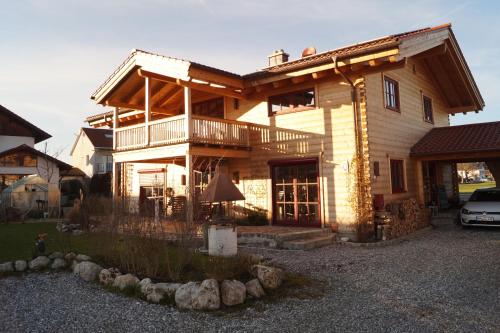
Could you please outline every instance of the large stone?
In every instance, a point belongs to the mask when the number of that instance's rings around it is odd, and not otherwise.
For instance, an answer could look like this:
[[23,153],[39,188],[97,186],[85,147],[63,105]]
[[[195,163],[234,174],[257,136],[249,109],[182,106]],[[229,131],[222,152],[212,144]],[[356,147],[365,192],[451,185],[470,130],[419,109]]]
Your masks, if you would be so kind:
[[215,310],[220,308],[220,293],[218,283],[215,279],[209,279],[202,282],[203,283],[195,282],[191,282],[182,285],[176,290],[175,297],[175,301],[178,308],[183,309],[206,310]]
[[65,254],[64,259],[69,262],[70,262],[74,260],[75,260],[76,256],[77,255],[73,252],[70,252]]
[[65,260],[61,258],[55,258],[53,262],[52,263],[51,268],[54,269],[60,269],[65,268],[67,264]]
[[223,304],[227,306],[231,306],[241,304],[245,302],[246,296],[246,289],[245,285],[241,282],[236,280],[224,280],[221,284],[221,296]]
[[21,272],[26,270],[28,266],[27,262],[24,260],[18,260],[14,262],[15,270]]
[[157,283],[155,284],[150,284],[146,291],[147,292],[146,296],[147,300],[154,303],[158,303],[165,298],[169,298],[169,299],[174,297],[177,290],[182,285],[178,283]]
[[189,310],[193,309],[193,300],[199,286],[199,283],[193,282],[188,282],[188,283],[181,285],[177,290],[175,294],[175,300],[176,306],[180,309],[189,309]]
[[110,268],[108,269],[104,269],[100,271],[99,276],[99,282],[104,285],[111,285],[113,284],[116,277],[121,275],[120,271],[116,268]]
[[47,267],[50,263],[50,259],[48,257],[44,256],[40,256],[34,259],[29,262],[29,268],[32,270],[40,270]]
[[121,290],[123,290],[128,287],[132,287],[138,284],[139,283],[139,279],[135,276],[131,274],[124,274],[126,275],[121,275],[116,277],[113,283],[113,287],[117,287]]
[[253,265],[252,270],[253,274],[257,277],[259,281],[265,289],[275,289],[281,286],[283,273],[281,269],[262,265]]
[[13,272],[14,270],[14,266],[12,262],[7,262],[0,264],[0,273],[9,272]]
[[97,279],[100,272],[103,268],[100,266],[92,262],[88,261],[84,261],[79,263],[74,266],[73,272],[84,280],[89,282],[94,281]]
[[248,295],[255,298],[259,298],[265,296],[265,292],[260,283],[258,279],[252,279],[245,284],[246,290]]
[[154,284],[153,284],[151,279],[149,278],[143,278],[139,283],[140,288],[141,292],[143,295],[147,295],[153,291],[153,288]]
[[75,259],[79,262],[90,261],[91,261],[91,257],[83,254],[78,254]]
[[53,260],[59,258],[64,258],[64,254],[60,252],[55,252],[51,253],[48,257],[48,258]]

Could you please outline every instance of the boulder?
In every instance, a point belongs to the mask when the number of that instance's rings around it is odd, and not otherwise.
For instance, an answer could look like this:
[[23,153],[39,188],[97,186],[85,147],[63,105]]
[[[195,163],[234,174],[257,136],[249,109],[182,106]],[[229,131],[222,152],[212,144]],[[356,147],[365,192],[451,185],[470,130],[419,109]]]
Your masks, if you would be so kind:
[[116,268],[110,268],[108,269],[104,269],[100,271],[99,276],[99,282],[104,285],[112,285],[117,276],[121,275],[120,271]]
[[82,231],[84,230],[76,229],[72,231],[72,235],[77,236],[81,235],[85,232]]
[[124,275],[120,275],[115,278],[113,283],[113,287],[116,287],[120,289],[120,290],[124,290],[125,288],[134,286],[139,283],[139,279],[135,276],[131,274],[126,274]]
[[196,293],[200,283],[192,282],[188,282],[188,283],[181,285],[177,290],[175,294],[175,300],[176,306],[180,309],[193,309],[193,298]]
[[143,295],[147,295],[153,291],[153,288],[154,284],[153,284],[151,279],[149,278],[143,278],[139,283],[140,288],[141,292]]
[[258,279],[252,279],[245,284],[246,290],[248,295],[255,298],[259,298],[263,296],[265,296],[265,292],[260,283]]
[[78,263],[76,260],[72,260],[70,267],[70,268],[73,272],[75,268]]
[[75,260],[76,256],[77,255],[73,252],[70,252],[65,254],[64,259],[69,262]]
[[50,261],[50,260],[48,257],[44,256],[40,256],[34,259],[29,262],[29,268],[32,270],[40,270],[47,267],[49,265]]
[[158,303],[166,297],[170,298],[174,297],[177,290],[182,284],[176,283],[157,283],[155,284],[150,284],[146,296],[147,300],[154,303]]
[[55,252],[51,253],[48,257],[48,258],[53,260],[59,258],[64,258],[64,254],[60,252]]
[[79,263],[74,266],[73,272],[84,280],[89,282],[94,281],[97,279],[100,272],[103,268],[100,266],[92,262],[88,261],[84,261]]
[[27,262],[24,260],[18,260],[14,262],[15,270],[21,272],[26,270],[28,266]]
[[253,275],[257,277],[262,286],[266,289],[275,289],[281,286],[283,273],[281,269],[262,265],[254,265],[252,268]]
[[14,271],[14,267],[13,262],[7,262],[0,264],[0,273],[8,272],[12,272]]
[[53,262],[52,263],[51,268],[54,269],[61,269],[66,267],[66,265],[67,265],[65,260],[61,258],[55,258]]
[[231,306],[241,304],[245,302],[246,296],[246,289],[245,285],[241,282],[237,280],[224,280],[221,284],[221,296],[223,304],[227,306]]
[[191,282],[182,285],[176,290],[175,299],[176,304],[179,309],[211,310],[219,309],[220,305],[220,293],[218,283],[215,279],[209,279],[202,282],[203,283],[195,282]]
[[91,261],[91,257],[83,254],[78,254],[75,259],[79,262],[90,261]]

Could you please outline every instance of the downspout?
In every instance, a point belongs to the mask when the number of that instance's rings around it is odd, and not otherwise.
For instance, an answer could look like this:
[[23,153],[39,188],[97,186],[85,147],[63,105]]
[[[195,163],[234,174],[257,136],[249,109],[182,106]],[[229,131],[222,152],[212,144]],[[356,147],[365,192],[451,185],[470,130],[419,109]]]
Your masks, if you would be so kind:
[[362,152],[362,148],[360,144],[360,128],[359,123],[357,93],[357,89],[355,85],[350,78],[345,75],[338,67],[337,56],[332,57],[334,65],[335,72],[340,74],[344,80],[348,82],[351,87],[351,100],[353,109],[354,123],[354,133],[355,137],[356,149],[355,153],[357,156]]
[[[353,110],[354,125],[355,145],[355,155],[358,160],[356,174],[358,186],[357,191],[357,197],[356,199],[358,207],[361,207],[364,203],[364,196],[359,193],[360,188],[358,184],[362,181],[361,177],[364,177],[364,163],[362,160],[363,149],[361,139],[361,127],[359,123],[360,118],[358,105],[357,90],[356,86],[350,78],[338,68],[337,55],[331,58],[334,64],[335,72],[341,75],[341,76],[351,87],[351,99]],[[359,172],[360,167],[362,172],[363,173]]]

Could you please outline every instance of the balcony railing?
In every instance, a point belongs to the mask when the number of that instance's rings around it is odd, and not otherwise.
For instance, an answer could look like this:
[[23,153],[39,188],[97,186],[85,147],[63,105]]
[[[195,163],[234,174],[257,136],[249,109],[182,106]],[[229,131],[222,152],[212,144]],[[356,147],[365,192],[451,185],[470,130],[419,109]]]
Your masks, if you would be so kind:
[[180,115],[149,122],[149,144],[146,139],[146,128],[144,123],[140,124],[116,129],[116,150],[126,150],[190,142],[195,143],[249,147],[249,127],[247,123],[224,119],[204,117],[195,115],[192,116],[192,133],[188,139],[185,130],[185,115]]

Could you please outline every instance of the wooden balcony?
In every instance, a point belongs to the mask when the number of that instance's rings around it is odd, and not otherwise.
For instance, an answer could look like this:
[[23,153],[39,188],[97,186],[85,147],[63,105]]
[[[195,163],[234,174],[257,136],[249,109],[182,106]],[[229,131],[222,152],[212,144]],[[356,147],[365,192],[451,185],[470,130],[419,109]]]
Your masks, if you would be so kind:
[[[186,129],[186,115],[181,115],[148,122],[149,131],[146,131],[146,125],[145,123],[124,127],[115,128],[116,142],[116,150],[120,151],[137,149],[167,145],[172,145],[187,142],[201,144],[240,147],[249,147],[249,127],[247,123],[224,119],[204,117],[195,115],[191,116],[191,133],[187,136]],[[147,132],[149,132],[149,138],[147,138]]]

